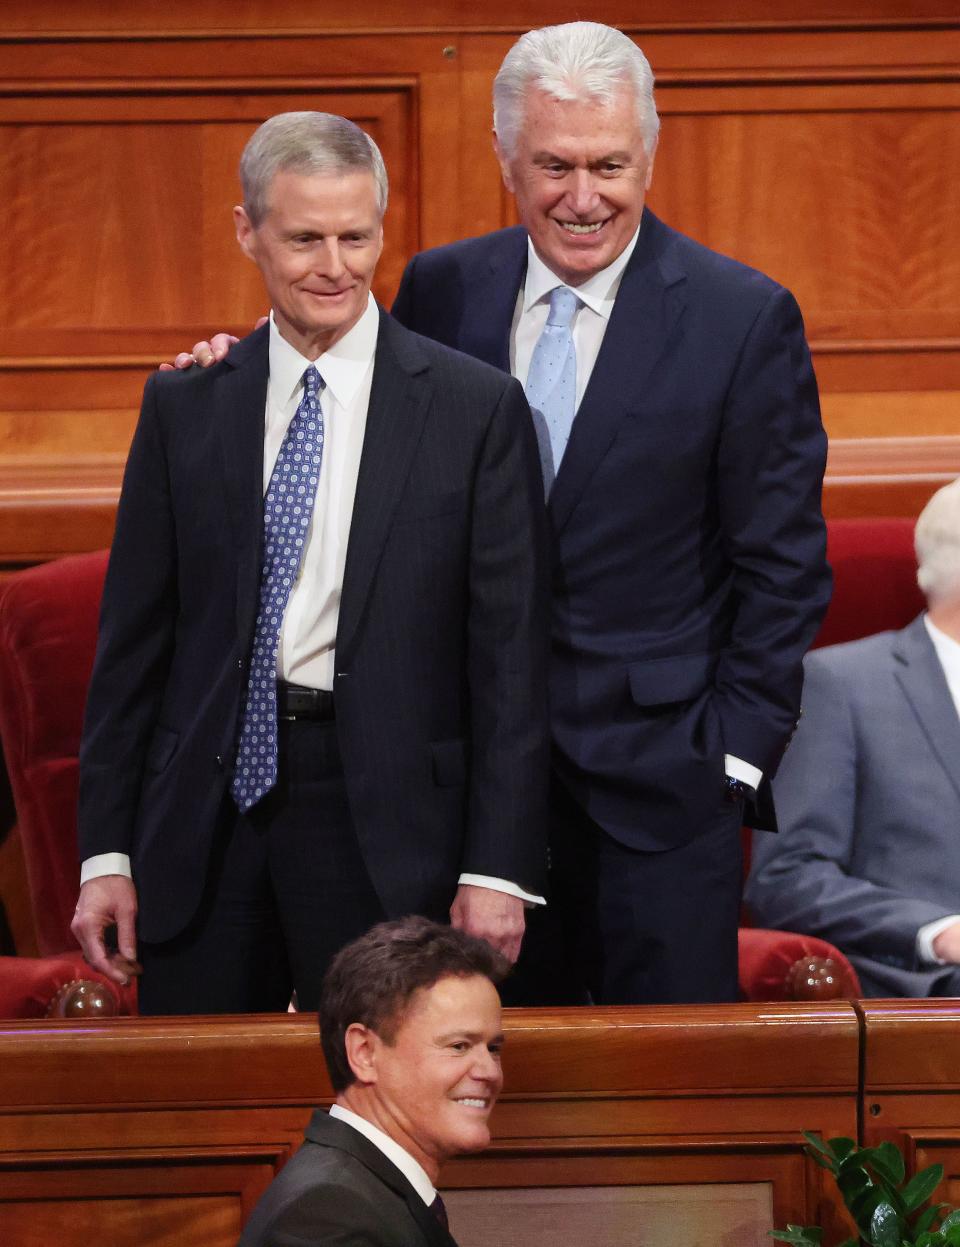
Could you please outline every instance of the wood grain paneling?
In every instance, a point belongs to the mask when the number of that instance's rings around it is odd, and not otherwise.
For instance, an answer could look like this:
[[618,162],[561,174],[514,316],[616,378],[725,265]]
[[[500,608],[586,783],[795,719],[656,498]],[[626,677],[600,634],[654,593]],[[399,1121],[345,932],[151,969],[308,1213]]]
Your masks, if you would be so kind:
[[[477,14],[444,0],[411,9],[397,0],[364,0],[346,13],[279,0],[176,0],[154,3],[37,0],[31,7],[5,6],[0,43],[0,188],[6,207],[6,245],[0,252],[0,568],[102,544],[109,538],[116,485],[144,378],[157,363],[219,328],[245,333],[264,306],[258,276],[234,245],[229,209],[237,198],[235,166],[241,146],[259,119],[285,108],[311,107],[343,112],[371,130],[384,150],[393,187],[376,293],[389,303],[405,259],[416,249],[498,227],[516,219],[490,147],[490,85],[501,58],[522,29],[579,16],[570,5],[495,3]],[[959,431],[960,347],[960,29],[955,4],[931,0],[904,7],[887,0],[795,0],[773,16],[763,0],[652,0],[639,19],[634,5],[615,4],[602,15],[639,39],[655,68],[663,127],[650,203],[673,225],[782,279],[798,294],[811,338],[830,433],[835,439],[946,438]],[[924,492],[914,473],[857,473],[857,454],[838,451],[854,469],[830,475],[829,513],[913,513]],[[944,448],[932,440],[918,455]]]
[[867,1147],[888,1139],[904,1151],[910,1172],[938,1162],[944,1165],[946,1177],[934,1197],[960,1207],[960,1001],[953,999],[934,1000],[866,1001],[860,1003],[866,1035],[863,1098],[863,1142]]
[[[702,1202],[714,1184],[739,1184],[751,1218],[738,1242],[761,1242],[771,1222],[824,1220],[835,1226],[837,1210],[820,1172],[802,1153],[802,1128],[837,1134],[855,1131],[859,1027],[853,1007],[841,1005],[506,1011],[505,1092],[492,1120],[494,1143],[484,1155],[452,1161],[441,1175],[445,1189],[484,1193],[495,1208],[507,1197],[555,1205],[550,1193],[567,1188],[626,1188],[627,1201],[651,1199],[649,1188],[680,1187]],[[105,1024],[7,1023],[0,1032],[0,1217],[7,1247],[38,1243],[33,1227],[68,1223],[76,1201],[78,1223],[86,1225],[93,1199],[99,1210],[98,1241],[132,1243],[149,1213],[166,1235],[176,1200],[182,1200],[181,1247],[231,1245],[256,1196],[298,1143],[312,1103],[330,1099],[313,1015],[208,1019],[120,1019]],[[636,1241],[636,1235],[610,1239],[611,1247]],[[28,1200],[38,1210],[36,1222],[27,1215]]]

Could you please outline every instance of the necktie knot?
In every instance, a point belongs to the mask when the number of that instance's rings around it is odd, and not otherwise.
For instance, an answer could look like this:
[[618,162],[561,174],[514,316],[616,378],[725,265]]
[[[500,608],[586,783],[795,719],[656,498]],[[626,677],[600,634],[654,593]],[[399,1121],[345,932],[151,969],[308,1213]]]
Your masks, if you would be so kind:
[[566,328],[571,324],[574,315],[580,303],[578,296],[566,286],[560,286],[551,291],[550,306],[547,322],[551,327]]
[[325,383],[314,365],[310,365],[304,372],[303,376],[304,396],[308,401],[318,401],[318,397],[323,388]]

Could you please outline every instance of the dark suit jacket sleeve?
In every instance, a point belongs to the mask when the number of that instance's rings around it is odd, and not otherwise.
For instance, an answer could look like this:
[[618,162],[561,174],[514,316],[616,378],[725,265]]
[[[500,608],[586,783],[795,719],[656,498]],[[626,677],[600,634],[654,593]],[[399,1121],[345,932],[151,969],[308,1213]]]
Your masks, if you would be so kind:
[[725,750],[771,775],[796,720],[802,681],[802,658],[814,636],[829,599],[831,578],[825,555],[825,528],[820,507],[827,440],[821,424],[816,385],[799,309],[788,291],[775,286],[759,312],[742,348],[726,400],[717,466],[720,525],[733,576],[737,609],[728,643],[722,652],[715,682]]
[[[406,1221],[405,1211],[399,1201],[384,1190],[385,1199],[379,1203],[369,1198],[353,1184],[324,1184],[305,1189],[278,1209],[267,1225],[256,1226],[255,1247],[405,1247],[421,1247],[424,1241],[411,1224],[405,1235],[401,1220]],[[399,1214],[392,1227],[390,1213]]]
[[546,524],[538,455],[528,406],[519,383],[509,378],[488,426],[475,478],[471,534],[468,621],[468,677],[470,691],[471,757],[467,838],[461,862],[462,871],[504,878],[537,893],[543,888],[546,858],[546,790],[549,764],[546,677],[548,622],[546,570]]
[[150,736],[156,721],[172,650],[176,611],[174,536],[165,453],[158,420],[156,374],[147,381],[138,425],[127,461],[101,609],[98,646],[88,695],[80,754],[79,850],[81,860],[104,851],[128,852]]
[[915,939],[920,927],[951,912],[938,905],[910,895],[899,876],[883,883],[852,875],[857,841],[880,831],[864,824],[862,788],[872,781],[860,741],[877,727],[863,722],[850,682],[869,678],[862,665],[846,670],[836,650],[812,653],[807,659],[803,717],[774,783],[780,831],[778,835],[754,835],[752,869],[744,896],[758,924],[803,932],[829,940],[846,952],[894,958],[908,968],[915,962]]

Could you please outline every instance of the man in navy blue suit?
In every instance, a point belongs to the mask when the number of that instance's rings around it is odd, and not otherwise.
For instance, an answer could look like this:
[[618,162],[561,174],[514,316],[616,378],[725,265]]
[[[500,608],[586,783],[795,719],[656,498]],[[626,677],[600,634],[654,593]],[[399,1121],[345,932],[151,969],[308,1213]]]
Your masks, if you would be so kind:
[[649,64],[626,35],[596,23],[574,23],[527,33],[508,53],[494,85],[495,144],[505,184],[515,195],[522,226],[420,254],[407,268],[392,312],[408,327],[512,372],[525,383],[538,420],[533,373],[552,293],[560,285],[574,292],[575,416],[567,435],[541,441],[554,549],[551,702],[554,755],[553,850],[555,897],[567,921],[568,946],[594,999],[607,1003],[728,1000],[737,997],[736,935],[741,869],[739,831],[743,819],[773,825],[767,786],[798,717],[802,660],[830,595],[820,496],[826,444],[801,316],[792,295],[768,278],[679,236],[644,207],[659,135]]
[[410,261],[392,311],[408,327],[512,373],[525,384],[537,425],[553,543],[553,607],[550,685],[553,746],[552,907],[531,916],[526,955],[538,920],[560,915],[563,932],[539,936],[549,951],[531,967],[520,998],[558,1001],[591,997],[603,1003],[722,1001],[736,998],[741,823],[774,827],[769,782],[798,718],[803,658],[828,601],[830,584],[820,499],[826,444],[800,310],[789,292],[768,278],[673,231],[644,207],[659,136],[650,66],[630,38],[607,26],[581,22],[529,32],[507,54],[494,85],[495,142],[505,184],[514,193],[522,225],[426,252]]

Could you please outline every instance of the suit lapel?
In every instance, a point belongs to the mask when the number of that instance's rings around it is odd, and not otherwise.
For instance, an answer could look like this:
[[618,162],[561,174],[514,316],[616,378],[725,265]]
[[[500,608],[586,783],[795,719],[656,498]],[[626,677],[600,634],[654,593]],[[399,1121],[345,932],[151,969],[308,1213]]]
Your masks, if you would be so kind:
[[388,1187],[403,1199],[430,1247],[457,1247],[455,1240],[441,1225],[439,1221],[404,1175],[377,1146],[347,1123],[331,1116],[326,1111],[317,1109],[314,1113],[305,1133],[308,1140],[319,1145],[336,1148],[349,1154],[373,1173]]
[[562,529],[596,469],[614,441],[623,419],[640,405],[647,380],[666,347],[685,308],[685,274],[670,245],[668,231],[649,211],[645,211],[638,241],[623,276],[591,378],[572,427],[571,436],[548,503],[555,530]]
[[935,650],[920,616],[895,638],[892,649],[896,677],[923,730],[928,738],[933,754],[937,757],[960,797],[960,721]]
[[228,512],[234,534],[234,545],[238,559],[237,624],[242,636],[255,616],[259,590],[262,529],[264,419],[268,376],[268,344],[269,326],[265,325],[233,347],[226,358],[226,370],[216,389],[217,412]]
[[478,275],[472,279],[468,293],[468,309],[482,309],[481,316],[470,311],[464,321],[458,345],[459,349],[506,372],[510,373],[510,334],[518,293],[525,279],[527,259],[527,232],[520,227],[506,232],[494,254],[487,259]]
[[381,311],[372,385],[348,543],[340,607],[337,638],[337,659],[348,658],[400,496],[417,448],[432,395],[428,361],[409,332]]

